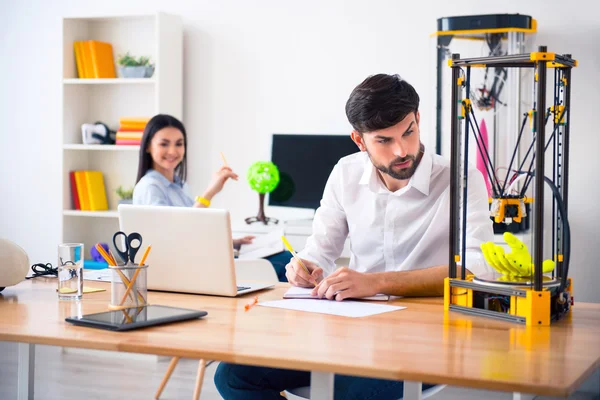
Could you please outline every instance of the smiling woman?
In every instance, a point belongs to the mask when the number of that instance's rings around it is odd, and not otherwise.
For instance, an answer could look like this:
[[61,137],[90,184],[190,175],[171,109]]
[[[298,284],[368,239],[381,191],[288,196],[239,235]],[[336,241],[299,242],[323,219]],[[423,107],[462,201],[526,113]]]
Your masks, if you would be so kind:
[[133,203],[143,205],[183,206],[208,207],[213,197],[221,191],[226,181],[231,178],[237,180],[238,176],[226,165],[216,172],[208,187],[201,196],[193,198],[186,183],[187,165],[187,135],[183,123],[174,117],[164,114],[160,114],[153,117],[146,126],[141,142],[137,181],[133,196]]

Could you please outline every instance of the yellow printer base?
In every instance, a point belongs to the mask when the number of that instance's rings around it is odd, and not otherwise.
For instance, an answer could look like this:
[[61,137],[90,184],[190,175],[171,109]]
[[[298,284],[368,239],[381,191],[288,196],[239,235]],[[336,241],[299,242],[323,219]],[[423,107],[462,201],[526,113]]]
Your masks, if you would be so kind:
[[545,277],[542,291],[535,291],[530,279],[501,276],[491,274],[481,277],[467,276],[465,280],[459,279],[445,278],[444,287],[444,309],[519,323],[529,326],[547,326],[565,316],[573,306],[572,283],[569,277],[561,300],[559,291],[560,281]]

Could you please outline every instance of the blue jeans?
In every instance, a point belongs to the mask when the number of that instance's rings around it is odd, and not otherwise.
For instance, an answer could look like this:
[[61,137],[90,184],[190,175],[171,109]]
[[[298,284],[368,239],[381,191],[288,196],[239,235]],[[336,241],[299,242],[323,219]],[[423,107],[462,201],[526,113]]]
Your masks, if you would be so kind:
[[[283,390],[296,388],[310,385],[310,372],[262,367],[247,366],[225,363],[220,363],[215,374],[214,381],[221,396],[226,400],[278,400],[285,399],[280,394]],[[339,375],[335,375],[334,384],[334,399],[339,400],[396,400],[403,397],[403,381],[396,381]],[[435,385],[423,384],[423,390]]]
[[285,267],[290,261],[292,257],[291,253],[287,252],[281,252],[276,254],[275,254],[265,258],[266,260],[270,261],[277,274],[278,278],[280,282],[288,282],[286,275]]

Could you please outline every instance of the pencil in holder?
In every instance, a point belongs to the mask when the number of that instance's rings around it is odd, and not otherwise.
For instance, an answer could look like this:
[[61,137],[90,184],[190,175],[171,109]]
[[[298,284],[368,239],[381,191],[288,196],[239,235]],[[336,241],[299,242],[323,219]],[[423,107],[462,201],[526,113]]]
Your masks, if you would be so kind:
[[147,265],[129,264],[108,267],[112,271],[111,284],[111,302],[109,306],[110,309],[121,309],[128,308],[143,307],[147,305]]

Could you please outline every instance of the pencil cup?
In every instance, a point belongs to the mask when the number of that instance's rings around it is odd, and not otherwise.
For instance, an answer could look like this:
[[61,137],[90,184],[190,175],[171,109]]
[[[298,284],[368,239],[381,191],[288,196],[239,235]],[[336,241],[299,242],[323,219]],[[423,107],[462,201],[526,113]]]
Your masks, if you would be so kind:
[[138,307],[143,307],[147,305],[147,269],[148,265],[127,264],[125,265],[111,266],[109,267],[112,272],[111,283],[111,302],[109,308],[114,309],[118,309]]
[[83,293],[83,274],[84,244],[80,243],[67,243],[58,245],[58,296],[60,300],[81,300]]

